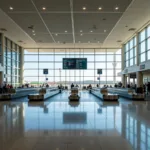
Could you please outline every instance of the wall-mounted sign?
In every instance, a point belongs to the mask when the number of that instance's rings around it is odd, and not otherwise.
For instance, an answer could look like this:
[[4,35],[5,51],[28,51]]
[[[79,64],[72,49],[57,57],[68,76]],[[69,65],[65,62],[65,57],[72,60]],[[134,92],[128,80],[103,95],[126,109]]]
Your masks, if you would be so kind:
[[102,69],[97,69],[97,74],[102,74]]
[[48,69],[43,69],[43,74],[48,74]]
[[141,64],[143,65],[140,65],[140,70],[146,69],[145,68],[145,64]]

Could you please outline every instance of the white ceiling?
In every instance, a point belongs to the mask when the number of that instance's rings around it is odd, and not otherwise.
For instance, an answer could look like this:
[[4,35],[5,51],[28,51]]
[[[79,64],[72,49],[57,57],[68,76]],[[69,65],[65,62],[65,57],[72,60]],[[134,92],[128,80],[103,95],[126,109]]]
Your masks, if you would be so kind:
[[[9,37],[14,39],[15,42],[22,41],[21,45],[24,47],[64,47],[68,48],[75,47],[84,47],[82,48],[91,47],[120,47],[121,44],[131,36],[135,33],[133,32],[128,32],[129,28],[134,28],[138,29],[144,24],[150,20],[150,0],[111,0],[79,0],[81,1],[73,0],[2,0],[0,6],[0,18],[1,22],[0,24],[0,28],[5,28],[8,30],[5,34]],[[33,24],[36,35],[34,36],[31,29],[27,28]],[[99,6],[103,7],[101,11],[97,10]],[[12,10],[8,9],[11,5],[14,9]],[[85,11],[82,10],[83,6],[87,8]],[[46,7],[46,11],[42,10],[42,7]],[[113,9],[118,6],[120,10]],[[118,43],[117,40],[121,40],[123,42]],[[84,31],[81,36],[80,30]],[[129,27],[124,27],[127,25]],[[106,30],[106,32],[103,31]],[[64,32],[67,31],[67,33]]]

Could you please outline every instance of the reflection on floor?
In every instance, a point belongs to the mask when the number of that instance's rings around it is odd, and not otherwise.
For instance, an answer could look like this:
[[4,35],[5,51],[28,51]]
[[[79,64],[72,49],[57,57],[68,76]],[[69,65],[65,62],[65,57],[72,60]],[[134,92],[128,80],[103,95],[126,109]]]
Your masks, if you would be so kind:
[[21,102],[17,101],[5,102],[0,102],[0,150],[132,150],[130,149],[139,150],[150,150],[150,101],[141,102],[137,102],[127,101],[123,100],[118,103],[114,102],[112,103],[106,102],[102,102],[94,96],[86,92],[81,92],[81,101],[78,103],[68,103],[68,93],[64,91],[63,93],[55,96],[46,101],[42,102]]

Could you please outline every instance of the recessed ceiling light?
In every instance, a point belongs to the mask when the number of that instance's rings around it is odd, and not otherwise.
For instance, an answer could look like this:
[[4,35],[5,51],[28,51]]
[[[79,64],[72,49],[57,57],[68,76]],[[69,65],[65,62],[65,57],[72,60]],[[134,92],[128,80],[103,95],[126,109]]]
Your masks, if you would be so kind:
[[81,8],[84,10],[86,10],[86,7]]
[[37,34],[34,33],[33,35],[35,36]]
[[14,8],[10,6],[9,9],[11,10],[15,9]]
[[58,36],[57,32],[55,35]]
[[99,7],[98,10],[102,10],[102,7]]
[[36,31],[32,30],[33,33]]
[[41,8],[44,10],[46,10],[46,7]]
[[67,31],[66,29],[65,33],[69,32]]
[[104,32],[107,32],[107,30],[104,30]]
[[115,10],[118,10],[120,8],[117,6],[116,5]]
[[82,34],[81,32],[80,36],[84,35]]
[[81,29],[80,32],[83,32]]
[[92,33],[94,31],[91,30],[90,32]]

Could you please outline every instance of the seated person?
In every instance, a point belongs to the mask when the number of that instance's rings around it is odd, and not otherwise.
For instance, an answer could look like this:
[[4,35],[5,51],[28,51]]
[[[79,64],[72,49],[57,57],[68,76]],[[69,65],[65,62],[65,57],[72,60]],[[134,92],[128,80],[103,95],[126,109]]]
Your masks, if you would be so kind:
[[74,88],[74,84],[72,82],[71,87],[71,89]]
[[92,89],[92,85],[91,84],[87,87],[90,89]]

